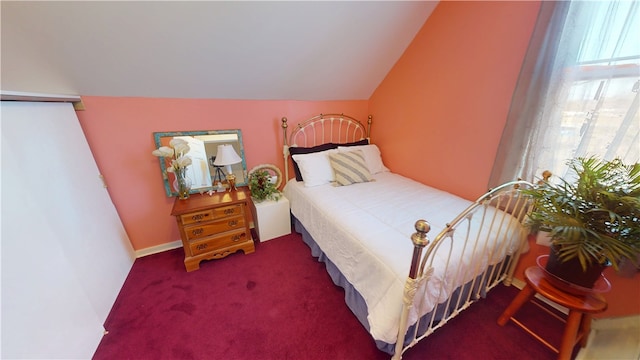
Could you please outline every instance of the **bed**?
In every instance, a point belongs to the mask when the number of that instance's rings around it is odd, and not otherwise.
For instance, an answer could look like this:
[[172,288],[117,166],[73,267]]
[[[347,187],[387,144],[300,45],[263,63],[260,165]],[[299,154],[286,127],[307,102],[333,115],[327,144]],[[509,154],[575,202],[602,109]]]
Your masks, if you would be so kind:
[[[519,255],[526,247],[526,232],[521,223],[527,212],[526,196],[519,191],[533,185],[524,181],[515,181],[493,189],[474,202],[425,185],[391,172],[382,161],[380,149],[368,141],[373,117],[367,119],[366,126],[355,118],[342,114],[320,114],[297,124],[289,134],[288,119],[282,118],[286,184],[283,191],[290,203],[295,229],[311,249],[312,255],[324,262],[334,283],[344,288],[346,304],[371,335],[379,349],[399,360],[405,351],[446,323],[501,282],[509,284]],[[290,159],[295,176],[288,177]]]

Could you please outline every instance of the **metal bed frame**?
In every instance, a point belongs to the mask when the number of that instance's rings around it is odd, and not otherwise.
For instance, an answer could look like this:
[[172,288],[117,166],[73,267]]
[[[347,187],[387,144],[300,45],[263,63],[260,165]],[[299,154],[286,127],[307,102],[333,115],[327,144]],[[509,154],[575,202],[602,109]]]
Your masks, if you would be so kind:
[[[415,221],[415,232],[411,237],[414,247],[410,270],[404,286],[402,313],[400,315],[399,330],[392,359],[401,359],[403,353],[442,326],[485,295],[491,289],[502,282],[506,285],[510,285],[516,265],[526,239],[524,228],[522,227],[520,247],[500,262],[478,272],[482,274],[460,288],[456,289],[458,295],[448,297],[445,303],[438,304],[435,309],[422,317],[414,324],[408,324],[409,312],[424,298],[421,294],[434,271],[433,263],[436,256],[447,259],[444,271],[460,271],[461,267],[456,266],[457,262],[452,258],[453,242],[463,242],[463,253],[471,250],[472,257],[479,256],[486,257],[489,249],[477,246],[481,235],[494,230],[498,244],[506,244],[507,229],[514,221],[522,223],[529,209],[527,196],[520,191],[534,186],[526,181],[514,181],[502,185],[481,196],[453,220],[430,242],[427,234],[430,230],[429,222],[422,219]],[[369,137],[373,117],[369,115],[366,128],[360,121],[342,114],[320,114],[298,124],[289,136],[287,132],[288,128],[288,118],[281,119],[284,138],[285,179],[288,180],[289,146],[300,146],[307,147],[327,143],[346,143]],[[471,221],[475,216],[481,219],[479,228],[471,229]],[[467,236],[455,238],[458,229]],[[454,289],[438,289],[453,294]],[[504,211],[493,211],[497,208]]]

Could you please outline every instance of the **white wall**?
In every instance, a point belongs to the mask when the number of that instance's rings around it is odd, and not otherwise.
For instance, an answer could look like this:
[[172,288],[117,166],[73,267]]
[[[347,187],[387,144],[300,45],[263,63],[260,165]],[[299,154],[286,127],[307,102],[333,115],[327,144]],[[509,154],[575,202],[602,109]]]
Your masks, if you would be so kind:
[[100,179],[98,170],[72,106],[67,103],[35,103],[3,101],[1,110],[2,168],[1,188],[2,200],[2,236],[1,251],[2,267],[1,358],[91,358],[103,334],[103,324],[133,263],[133,250],[117,213]]

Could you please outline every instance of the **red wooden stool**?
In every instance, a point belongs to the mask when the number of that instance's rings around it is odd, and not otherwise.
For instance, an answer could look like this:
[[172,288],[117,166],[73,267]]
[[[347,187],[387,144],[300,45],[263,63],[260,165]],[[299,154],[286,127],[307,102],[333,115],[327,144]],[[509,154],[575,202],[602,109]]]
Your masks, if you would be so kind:
[[[599,313],[607,310],[607,301],[598,293],[588,293],[580,295],[567,292],[551,284],[546,278],[547,274],[538,266],[532,266],[525,270],[526,285],[518,294],[498,319],[498,323],[501,327],[511,320],[552,350],[559,354],[558,359],[570,359],[574,347],[579,340],[582,347],[586,346],[591,324],[591,314]],[[522,306],[533,298],[536,293],[553,302],[568,308],[569,312],[559,350],[554,347],[514,318],[512,317]]]

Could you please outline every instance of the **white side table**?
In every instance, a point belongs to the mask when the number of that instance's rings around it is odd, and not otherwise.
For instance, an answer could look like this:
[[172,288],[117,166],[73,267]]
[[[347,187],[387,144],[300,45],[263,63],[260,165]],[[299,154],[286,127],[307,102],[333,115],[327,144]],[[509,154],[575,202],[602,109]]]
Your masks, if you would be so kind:
[[278,237],[290,234],[291,232],[291,223],[289,202],[287,198],[283,196],[278,200],[265,200],[261,202],[252,201],[255,219],[254,220],[255,226],[260,242],[263,242]]

